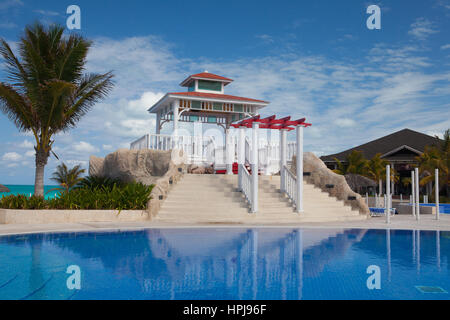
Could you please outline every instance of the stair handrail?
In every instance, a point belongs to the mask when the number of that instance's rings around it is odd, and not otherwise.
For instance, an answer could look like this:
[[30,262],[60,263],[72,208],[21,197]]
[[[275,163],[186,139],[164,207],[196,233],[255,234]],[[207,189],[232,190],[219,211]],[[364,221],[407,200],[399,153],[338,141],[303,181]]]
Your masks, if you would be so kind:
[[292,173],[288,167],[284,165],[281,171],[281,174],[283,177],[282,181],[284,181],[284,185],[282,189],[287,196],[293,203],[296,207],[296,204],[297,206],[295,194],[296,195],[297,184],[297,180],[296,176]]
[[252,183],[252,178],[245,165],[241,164],[238,165],[241,167],[242,176],[241,178],[242,188],[241,190],[244,195],[245,198],[248,202],[251,208],[253,202]]

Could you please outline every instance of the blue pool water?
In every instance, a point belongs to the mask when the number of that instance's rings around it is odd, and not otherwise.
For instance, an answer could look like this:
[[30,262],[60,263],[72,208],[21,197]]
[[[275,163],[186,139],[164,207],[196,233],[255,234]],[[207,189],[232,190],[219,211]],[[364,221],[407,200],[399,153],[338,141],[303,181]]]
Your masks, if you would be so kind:
[[[9,188],[10,192],[6,193],[0,193],[0,197],[10,195],[15,195],[22,194],[28,196],[34,194],[34,185],[4,185]],[[44,186],[44,188],[45,199],[54,198],[58,192],[57,191],[53,191],[47,192],[50,190],[57,187],[56,185],[48,185]]]
[[[450,214],[450,204],[439,204],[439,212],[441,213]],[[420,204],[420,206],[435,206],[435,204]]]
[[[387,230],[315,229],[256,228],[252,229],[229,228],[204,228],[200,229],[156,229],[128,232],[106,232],[0,236],[0,299],[295,299],[450,299],[450,232]],[[79,266],[81,273],[81,289],[68,290],[66,282],[69,276],[66,272],[69,265]],[[369,276],[366,271],[371,264],[380,267],[381,288],[369,290],[366,283]],[[440,293],[424,293],[430,291],[440,291]],[[421,292],[419,286],[426,287]]]

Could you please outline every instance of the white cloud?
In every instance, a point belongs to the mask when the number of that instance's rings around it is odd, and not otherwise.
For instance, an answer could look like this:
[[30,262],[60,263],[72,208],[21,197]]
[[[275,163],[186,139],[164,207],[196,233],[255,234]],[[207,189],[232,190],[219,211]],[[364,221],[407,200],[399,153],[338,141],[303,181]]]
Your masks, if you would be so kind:
[[90,154],[98,152],[98,148],[97,148],[88,142],[82,141],[79,142],[73,145],[73,149],[77,152],[81,153]]
[[41,15],[53,17],[58,16],[61,14],[58,12],[47,10],[37,9],[39,10],[34,10],[34,12],[41,14]]
[[0,3],[0,10],[6,10],[14,7],[23,6],[23,2],[20,0],[5,0],[1,2]]
[[34,144],[28,140],[24,140],[21,144],[18,145],[18,147],[27,149],[34,148]]
[[347,118],[344,118],[340,119],[336,119],[336,124],[338,127],[345,128],[352,127],[356,125],[356,123],[353,119]]
[[6,153],[2,156],[2,160],[5,161],[18,161],[22,159],[22,156],[19,154],[15,152],[9,152],[7,153]]
[[30,150],[25,152],[25,157],[35,157],[35,152],[34,150]]
[[450,44],[445,44],[447,45],[444,45],[440,47],[442,49],[440,50],[445,50],[450,49]]
[[422,17],[421,17],[415,20],[415,22],[411,24],[411,28],[408,33],[416,38],[420,40],[424,40],[430,36],[430,35],[438,32],[438,31],[433,23],[427,19]]
[[107,144],[103,144],[102,147],[102,149],[106,151],[110,151],[114,149],[115,148],[111,145]]

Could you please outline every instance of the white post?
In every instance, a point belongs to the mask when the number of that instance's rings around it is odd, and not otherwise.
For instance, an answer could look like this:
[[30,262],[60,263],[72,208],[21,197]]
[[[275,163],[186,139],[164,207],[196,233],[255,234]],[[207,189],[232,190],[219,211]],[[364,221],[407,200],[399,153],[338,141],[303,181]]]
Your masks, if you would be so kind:
[[226,173],[229,175],[233,174],[232,173],[232,162],[233,162],[232,158],[232,153],[234,148],[232,148],[231,137],[231,133],[229,128],[228,127],[225,131],[225,142],[226,162]]
[[418,168],[415,168],[415,183],[416,193],[415,197],[416,203],[416,210],[415,208],[416,214],[416,220],[420,220],[420,203],[419,184],[419,173]]
[[252,162],[251,166],[252,174],[252,205],[251,212],[256,213],[258,209],[258,189],[259,185],[258,180],[258,169],[259,171],[258,164],[258,134],[259,122],[253,122],[252,125]]
[[436,220],[439,220],[440,211],[439,208],[439,169],[436,168],[435,171],[435,195],[436,213]]
[[296,161],[296,172],[297,178],[296,199],[297,204],[296,209],[297,213],[303,212],[303,125],[297,125],[296,137],[297,149],[296,156],[297,154]]
[[280,190],[282,193],[286,191],[285,188],[284,174],[283,171],[287,163],[287,143],[286,139],[287,135],[287,130],[285,129],[281,129],[280,132],[280,183]]
[[157,112],[156,115],[156,125],[155,132],[156,134],[160,134],[160,128],[161,116],[160,112]]
[[369,199],[367,191],[366,194],[366,204],[369,208]]
[[391,205],[390,200],[391,193],[390,192],[391,185],[390,180],[390,167],[388,164],[386,167],[386,195],[387,199],[385,200],[386,206],[385,205],[386,217],[386,223],[390,223],[390,209]]
[[415,173],[413,169],[411,172],[411,195],[410,200],[411,198],[412,211],[412,215],[414,216],[416,215],[415,210]]
[[178,129],[179,111],[178,113],[179,107],[179,100],[174,100],[172,103],[173,121],[173,125],[172,140],[173,138],[172,145],[168,147],[171,148],[178,148]]
[[241,127],[237,130],[239,130],[238,152],[238,187],[241,192],[242,190],[242,174],[243,176],[242,168],[241,166],[245,165],[245,127]]

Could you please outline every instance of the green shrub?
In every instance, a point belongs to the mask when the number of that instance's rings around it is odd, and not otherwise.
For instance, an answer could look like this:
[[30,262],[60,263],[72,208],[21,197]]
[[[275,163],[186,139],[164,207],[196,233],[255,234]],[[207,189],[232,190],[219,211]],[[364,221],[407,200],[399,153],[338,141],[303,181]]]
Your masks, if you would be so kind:
[[8,209],[46,209],[46,201],[43,197],[35,196],[34,195],[30,197],[25,195],[11,195],[0,198],[0,207]]
[[100,188],[102,187],[111,190],[115,184],[116,186],[122,187],[126,185],[127,184],[122,182],[118,179],[114,179],[105,177],[89,176],[87,176],[82,179],[77,186],[79,188],[87,188],[92,190],[96,188]]
[[136,182],[128,183],[120,183],[108,181],[105,185],[99,183],[81,186],[73,189],[68,192],[61,192],[53,199],[44,199],[40,197],[20,195],[12,195],[0,198],[0,207],[10,209],[64,209],[83,210],[95,209],[100,210],[104,209],[125,210],[142,210],[147,208],[147,203],[150,198],[150,194],[154,185],[148,186]]

